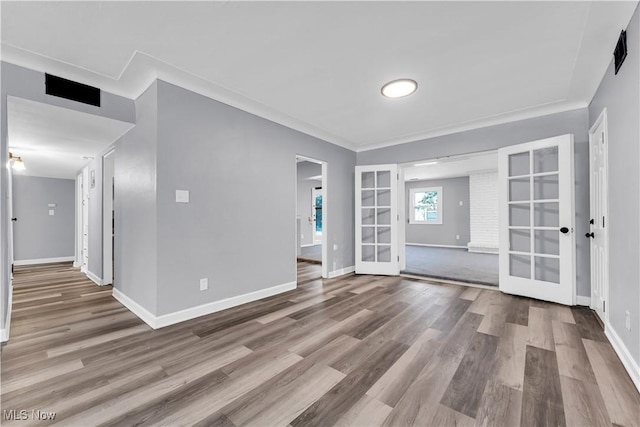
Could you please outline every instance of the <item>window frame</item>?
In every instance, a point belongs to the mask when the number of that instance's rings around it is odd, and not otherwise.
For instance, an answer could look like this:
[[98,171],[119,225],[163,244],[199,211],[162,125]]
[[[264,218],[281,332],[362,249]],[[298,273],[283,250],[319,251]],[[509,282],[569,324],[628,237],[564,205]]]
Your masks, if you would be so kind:
[[[444,206],[443,188],[440,186],[435,186],[433,187],[425,187],[411,188],[409,198],[409,208],[410,212],[409,219],[409,224],[424,225],[443,225],[443,204]],[[436,191],[438,194],[437,213],[438,215],[437,220],[433,221],[424,220],[416,220],[415,215],[415,194],[418,193],[428,192],[431,191]]]

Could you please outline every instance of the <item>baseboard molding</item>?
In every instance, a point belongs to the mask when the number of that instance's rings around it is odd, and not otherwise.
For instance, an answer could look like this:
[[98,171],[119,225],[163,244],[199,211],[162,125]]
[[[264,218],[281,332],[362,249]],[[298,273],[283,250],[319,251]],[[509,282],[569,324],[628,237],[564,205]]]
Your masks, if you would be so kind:
[[0,329],[0,342],[4,342],[8,341],[8,338],[7,329]]
[[605,326],[605,334],[622,363],[637,389],[640,393],[640,368],[637,362],[632,357],[630,353],[619,336],[615,331],[611,325],[608,322]]
[[449,245],[428,244],[412,243],[405,243],[405,245],[414,246],[427,247],[446,248],[467,249],[467,246]]
[[322,244],[302,244],[300,245],[301,249],[303,247],[309,247],[318,246]]
[[349,266],[351,267],[347,267],[337,270],[328,273],[328,277],[326,277],[330,279],[334,278],[348,274],[355,272],[355,266]]
[[74,261],[73,266],[75,268],[77,268],[81,266],[81,264],[76,262],[77,261]]
[[103,286],[102,279],[90,271],[86,271],[86,276],[95,283],[100,286]]
[[75,261],[74,255],[69,257],[46,258],[38,259],[16,260],[12,263],[16,266],[21,266],[32,265],[45,264],[63,262]]
[[154,329],[156,329],[157,320],[156,316],[143,307],[116,288],[112,288],[112,293],[113,297],[148,325]]
[[252,292],[201,305],[160,316],[156,316],[115,288],[113,290],[113,296],[126,307],[151,327],[155,329],[161,328],[234,307],[282,293],[296,289],[298,283],[291,282]]
[[591,297],[577,295],[576,298],[576,305],[585,306],[590,307],[591,301]]
[[5,328],[0,330],[0,342],[7,342],[9,339],[11,319],[12,309],[13,284],[9,285],[8,302],[8,307],[6,316],[5,321]]

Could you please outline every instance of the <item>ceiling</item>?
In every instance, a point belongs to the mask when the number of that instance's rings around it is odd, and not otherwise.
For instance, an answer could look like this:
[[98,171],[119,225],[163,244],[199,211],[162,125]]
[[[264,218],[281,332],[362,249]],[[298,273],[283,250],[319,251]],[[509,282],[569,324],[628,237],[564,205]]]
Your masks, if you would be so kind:
[[497,152],[494,151],[455,157],[438,159],[431,161],[418,162],[415,164],[405,165],[404,173],[405,181],[429,180],[468,176],[473,174],[491,172],[497,172],[498,168],[498,159]]
[[8,132],[9,149],[14,155],[22,157],[26,167],[24,171],[13,170],[13,175],[22,175],[69,179],[75,179],[78,172],[95,157],[131,128],[133,124],[90,114],[10,96],[7,102]]
[[[2,39],[4,60],[73,79],[128,97],[137,97],[153,78],[158,77],[315,136],[355,150],[365,150],[525,118],[585,107],[590,102],[609,64],[619,33],[628,23],[638,2],[392,2],[90,2],[2,2]],[[406,98],[388,99],[380,96],[381,85],[396,78],[410,78],[418,81],[418,92]]]

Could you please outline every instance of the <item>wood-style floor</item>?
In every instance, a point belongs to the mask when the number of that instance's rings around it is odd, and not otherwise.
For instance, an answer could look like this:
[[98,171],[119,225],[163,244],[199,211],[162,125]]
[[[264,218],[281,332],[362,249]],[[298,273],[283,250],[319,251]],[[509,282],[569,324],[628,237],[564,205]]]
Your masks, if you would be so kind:
[[16,270],[10,342],[2,347],[1,406],[6,418],[7,410],[38,410],[57,413],[54,421],[2,421],[3,425],[51,424],[74,425],[261,425],[305,426],[310,425],[419,425],[636,426],[640,424],[640,397],[591,312],[502,294],[497,291],[437,284],[395,277],[351,276],[321,281],[317,264],[299,264],[299,289],[266,299],[154,331],[112,298],[110,287],[97,287],[71,266],[60,264]]

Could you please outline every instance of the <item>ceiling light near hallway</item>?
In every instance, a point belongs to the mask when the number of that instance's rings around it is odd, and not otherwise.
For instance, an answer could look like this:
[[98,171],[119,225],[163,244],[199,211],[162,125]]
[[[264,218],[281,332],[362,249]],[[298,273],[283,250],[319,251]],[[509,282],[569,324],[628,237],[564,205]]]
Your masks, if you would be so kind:
[[386,84],[382,87],[381,92],[384,96],[391,98],[398,98],[407,96],[413,93],[417,90],[417,82],[413,80],[409,79],[399,79],[390,82]]
[[12,168],[18,171],[22,171],[26,169],[24,162],[20,156],[16,156],[12,154],[14,153],[9,153],[9,163],[13,162]]

